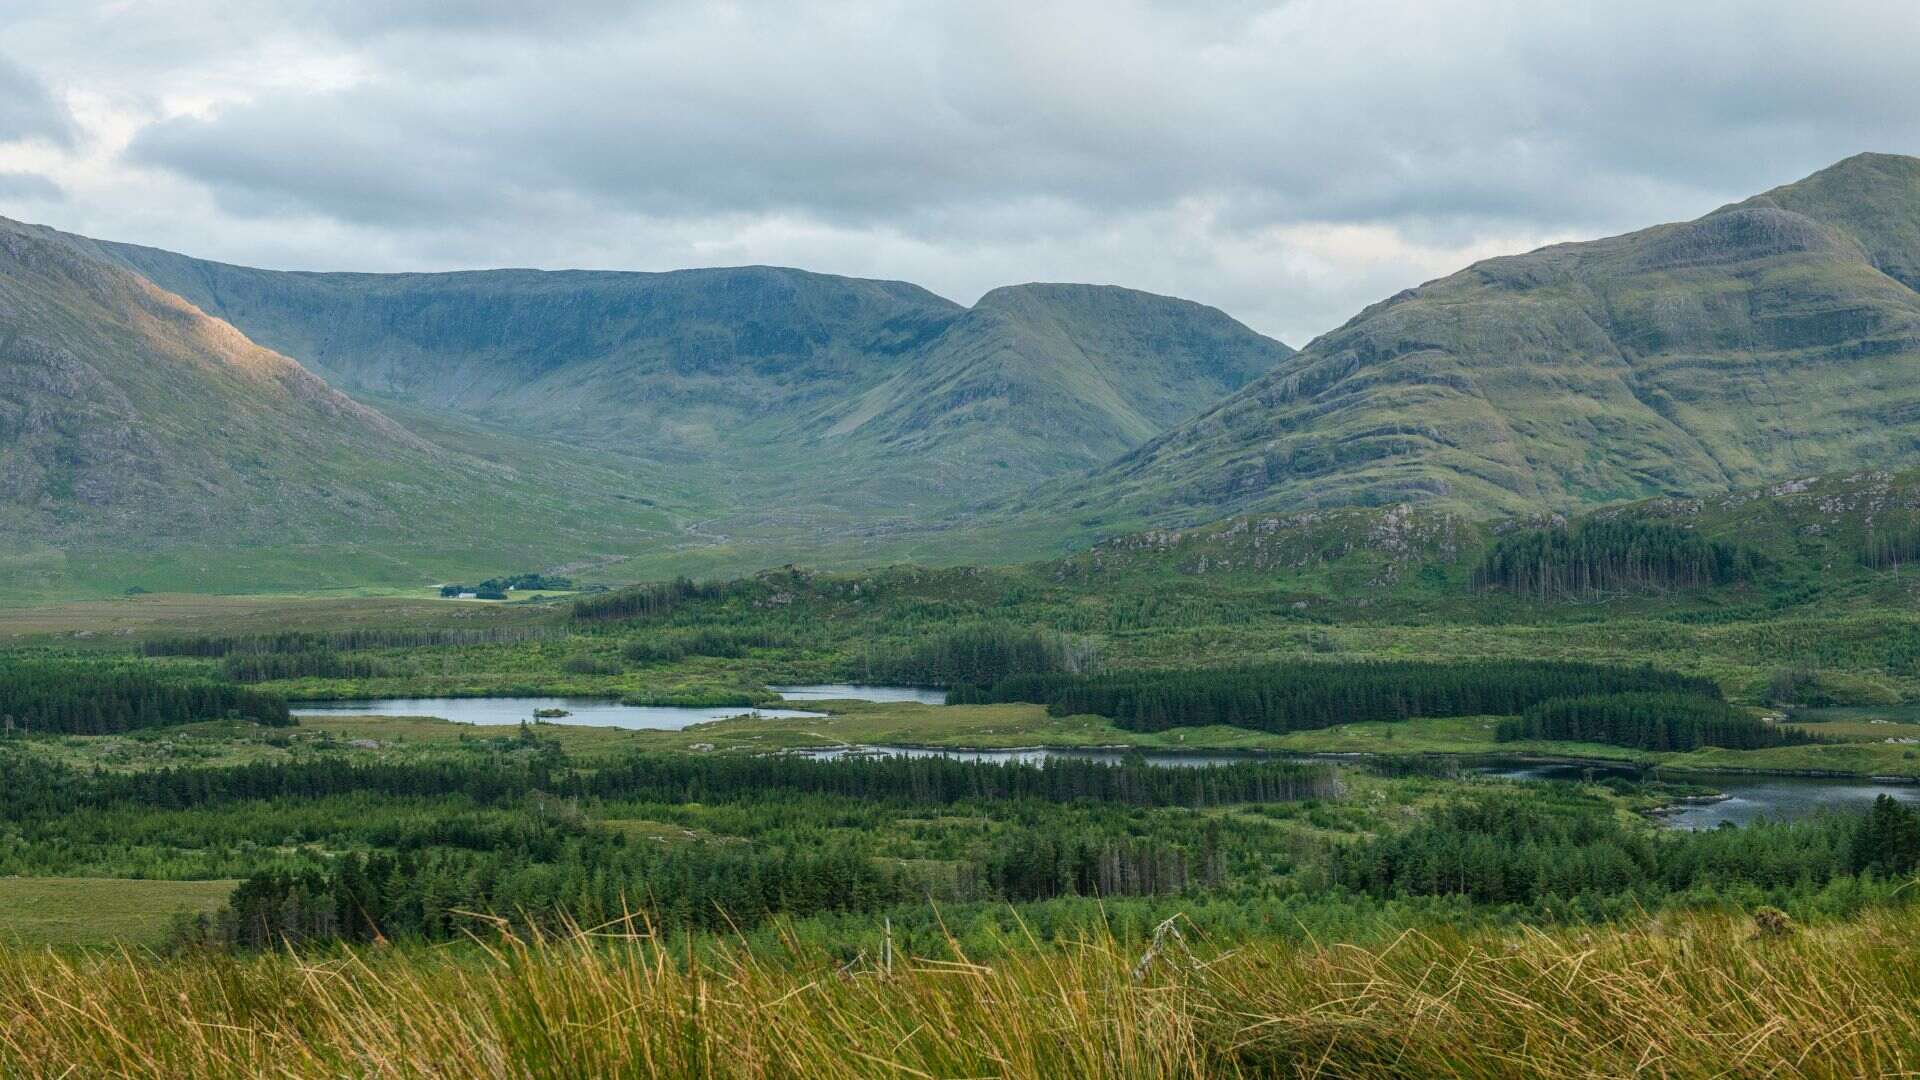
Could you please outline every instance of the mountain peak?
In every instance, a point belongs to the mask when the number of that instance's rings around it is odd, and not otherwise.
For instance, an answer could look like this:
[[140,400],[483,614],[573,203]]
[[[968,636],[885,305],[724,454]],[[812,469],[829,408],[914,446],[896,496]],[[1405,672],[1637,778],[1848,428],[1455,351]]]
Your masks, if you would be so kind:
[[1861,153],[1845,159],[1803,179],[1765,192],[1735,207],[1772,206],[1798,213],[1838,230],[1861,245],[1876,268],[1913,289],[1920,290],[1920,158],[1882,153]]
[[1692,221],[1485,261],[1369,308],[1217,407],[1155,439],[1057,498],[1067,507],[1116,506],[1139,523],[1191,520],[1243,509],[1429,501],[1476,513],[1528,512],[1680,492],[1709,493],[1815,472],[1920,461],[1920,158],[1867,153]]

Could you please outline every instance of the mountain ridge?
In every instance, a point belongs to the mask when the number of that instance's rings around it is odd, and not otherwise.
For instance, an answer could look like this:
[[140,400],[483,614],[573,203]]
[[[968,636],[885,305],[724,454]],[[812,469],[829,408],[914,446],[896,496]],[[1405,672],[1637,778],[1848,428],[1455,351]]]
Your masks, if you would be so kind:
[[[754,487],[756,471],[785,471],[800,451],[819,459],[822,486],[843,497],[875,480],[864,459],[887,453],[923,483],[888,482],[897,499],[944,501],[1014,488],[1109,459],[1235,389],[1292,351],[1205,305],[1112,286],[1033,284],[1001,287],[965,308],[915,285],[776,267],[707,268],[659,272],[498,270],[396,275],[262,270],[200,260],[157,249],[101,241],[99,249],[356,392],[385,395],[669,463],[708,457],[729,462],[733,483]],[[1114,317],[1138,324],[1116,330],[1100,321]]]
[[1027,501],[1028,507],[1117,507],[1113,521],[1193,521],[1252,509],[1429,501],[1485,515],[1536,512],[1654,496],[1724,490],[1798,474],[1913,461],[1920,452],[1920,370],[1896,361],[1920,355],[1920,294],[1898,276],[1920,265],[1920,160],[1863,154],[1809,177],[1684,222],[1485,260],[1372,305],[1207,412],[1134,448],[1062,499],[1063,483]]
[[[13,311],[67,335],[70,356],[108,366],[113,374],[10,402],[15,416],[59,416],[65,441],[29,443],[0,418],[0,450],[12,466],[0,508],[0,533],[33,551],[33,573],[76,574],[115,588],[185,581],[190,588],[301,587],[309,568],[339,562],[319,579],[348,582],[378,559],[377,581],[548,566],[559,562],[733,569],[815,556],[839,563],[934,551],[977,554],[962,507],[1107,458],[1203,406],[1291,351],[1209,307],[1110,286],[1010,285],[969,310],[915,286],[759,267],[639,274],[605,271],[477,271],[395,276],[250,270],[3,221],[0,232],[53,254],[69,278],[114,281],[116,290],[87,301],[81,280],[34,277],[33,260],[0,259],[0,295],[13,291]],[[276,374],[306,406],[253,422],[261,406],[209,361],[224,349]],[[171,367],[155,367],[146,303],[193,329],[198,344],[168,346]],[[199,372],[178,390],[141,382],[156,370]],[[111,468],[99,455],[117,439],[131,447]],[[77,484],[47,476],[78,460]],[[22,379],[28,365],[9,354],[7,372]],[[206,557],[237,543],[247,558]]]

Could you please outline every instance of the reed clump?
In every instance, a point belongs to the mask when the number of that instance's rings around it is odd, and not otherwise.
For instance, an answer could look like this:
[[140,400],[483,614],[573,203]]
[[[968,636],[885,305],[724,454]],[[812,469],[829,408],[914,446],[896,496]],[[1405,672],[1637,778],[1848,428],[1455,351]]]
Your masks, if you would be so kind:
[[1910,912],[1893,909],[1785,935],[1755,935],[1752,919],[1669,917],[1621,927],[1461,936],[1438,928],[1367,946],[1166,942],[1142,965],[1143,943],[1094,938],[1063,946],[1018,943],[986,964],[955,956],[846,962],[793,942],[780,956],[722,945],[693,951],[640,934],[497,940],[456,949],[377,948],[317,957],[0,951],[0,1075],[506,1077],[694,1076],[793,1077],[1407,1076],[1411,1077],[1760,1076],[1857,1077],[1920,1069],[1920,935]]

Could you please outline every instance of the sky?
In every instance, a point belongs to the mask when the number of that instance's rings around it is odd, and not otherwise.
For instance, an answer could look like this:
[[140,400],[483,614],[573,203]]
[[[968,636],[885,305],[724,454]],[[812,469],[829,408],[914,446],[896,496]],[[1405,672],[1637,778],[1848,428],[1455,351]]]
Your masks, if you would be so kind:
[[973,2],[676,3],[663,0],[0,0],[0,216],[272,269],[391,271],[518,266],[652,270],[757,263],[913,281],[966,304],[991,287],[1036,280],[1118,284],[1204,301],[1296,346],[1388,295],[1493,255],[1695,216],[1866,150],[1920,155],[1920,3],[1913,0],[1512,2],[1473,0]]

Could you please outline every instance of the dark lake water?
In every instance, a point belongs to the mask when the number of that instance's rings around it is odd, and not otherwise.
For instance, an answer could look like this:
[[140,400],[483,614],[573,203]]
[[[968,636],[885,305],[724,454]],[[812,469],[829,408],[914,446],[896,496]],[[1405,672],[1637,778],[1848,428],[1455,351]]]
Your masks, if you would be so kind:
[[539,697],[496,697],[492,698],[414,698],[298,703],[291,709],[295,716],[331,715],[427,716],[482,726],[515,725],[524,720],[533,720],[536,709],[564,709],[571,715],[546,718],[547,723],[649,730],[680,730],[693,724],[751,714],[775,718],[817,718],[825,714],[798,710],[741,706],[703,707],[635,706],[602,699]]
[[[1886,794],[1905,802],[1920,804],[1920,785],[1822,778],[1752,776],[1739,774],[1713,774],[1688,776],[1686,781],[1719,791],[1729,797],[1716,802],[1684,803],[1660,816],[1671,827],[1690,829],[1714,828],[1725,822],[1740,825],[1767,818],[1785,820],[1810,816],[1825,811],[1853,812],[1866,809],[1879,795]],[[1615,776],[1634,778],[1642,775],[1632,770],[1560,765],[1531,765],[1487,769],[1482,774],[1520,780],[1568,781]]]
[[[1740,825],[1763,819],[1794,819],[1826,811],[1860,811],[1882,794],[1920,805],[1920,785],[1798,777],[1771,777],[1723,774],[1688,778],[1694,783],[1729,796],[1721,801],[1682,804],[1661,815],[1661,821],[1670,827],[1688,829],[1714,828],[1724,822]],[[809,756],[831,758],[855,754],[952,757],[969,761],[1037,763],[1056,756],[1118,764],[1127,757],[1127,751],[1083,749],[954,750],[873,746],[815,751]],[[1485,767],[1473,774],[1522,781],[1567,782],[1605,779],[1612,776],[1634,779],[1644,776],[1638,769],[1529,764]],[[1157,751],[1141,754],[1152,764],[1174,767],[1200,767],[1252,760],[1338,761],[1338,756],[1288,756],[1226,751],[1210,752]]]
[[851,700],[873,702],[911,702],[934,705],[945,705],[947,693],[944,689],[856,684],[818,684],[808,685],[771,687],[785,701],[814,701]]
[[[888,746],[835,747],[806,752],[806,756],[827,760],[849,756],[949,757],[957,760],[996,763],[1038,763],[1051,758],[1065,758],[1117,764],[1128,757],[1129,751],[1110,749],[1034,748],[999,750],[958,750]],[[1276,755],[1259,755],[1226,751],[1215,752],[1147,751],[1140,754],[1151,764],[1173,767],[1199,767],[1228,764],[1252,760],[1324,760],[1311,758]]]

